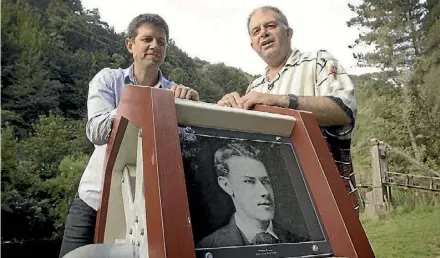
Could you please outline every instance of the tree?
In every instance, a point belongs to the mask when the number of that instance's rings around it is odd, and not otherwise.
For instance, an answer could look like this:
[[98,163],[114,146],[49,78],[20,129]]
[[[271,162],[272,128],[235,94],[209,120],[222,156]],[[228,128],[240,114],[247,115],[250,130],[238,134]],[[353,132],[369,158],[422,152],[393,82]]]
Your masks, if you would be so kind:
[[359,32],[359,37],[351,47],[365,47],[369,48],[366,53],[359,53],[355,55],[358,59],[358,63],[362,66],[374,67],[379,69],[386,80],[390,79],[397,85],[401,85],[407,78],[409,70],[412,68],[415,58],[420,55],[420,39],[423,33],[420,29],[421,19],[426,12],[425,5],[418,0],[411,0],[407,1],[397,0],[387,0],[383,1],[375,0],[364,0],[361,4],[357,5],[349,4],[349,8],[358,15],[347,22],[348,27],[358,27]]
[[361,32],[354,46],[371,45],[374,49],[367,49],[365,54],[356,55],[362,65],[380,68],[380,72],[371,75],[363,80],[364,85],[358,88],[358,119],[355,143],[359,141],[367,141],[369,137],[378,137],[399,148],[419,161],[427,164],[432,167],[439,167],[431,160],[438,160],[438,133],[431,130],[439,126],[437,120],[432,118],[438,114],[438,96],[436,54],[439,48],[438,39],[438,30],[435,25],[438,20],[438,3],[434,1],[421,2],[414,0],[408,1],[390,0],[386,1],[364,0],[360,5],[348,5],[358,15],[348,22],[348,26],[357,26]]
[[426,4],[428,12],[424,19],[423,26],[426,36],[421,45],[422,51],[422,55],[412,77],[411,84],[417,91],[416,100],[418,107],[418,115],[423,118],[424,122],[422,128],[424,132],[420,135],[421,140],[425,144],[427,156],[426,157],[428,164],[434,167],[440,168],[440,159],[438,159],[438,151],[440,148],[440,135],[439,131],[440,127],[440,120],[437,118],[440,117],[440,28],[440,2],[431,0],[427,0]]

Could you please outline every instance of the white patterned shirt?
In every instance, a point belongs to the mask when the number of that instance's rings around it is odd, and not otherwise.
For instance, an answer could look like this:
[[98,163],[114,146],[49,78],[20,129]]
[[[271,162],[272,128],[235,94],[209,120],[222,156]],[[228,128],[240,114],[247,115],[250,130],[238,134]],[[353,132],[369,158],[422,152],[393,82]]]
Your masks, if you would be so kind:
[[286,63],[276,76],[270,81],[267,75],[268,69],[267,67],[265,74],[253,81],[247,89],[246,93],[253,91],[264,93],[277,94],[281,95],[294,94],[298,96],[314,96],[327,97],[334,101],[351,119],[352,123],[350,125],[342,126],[321,127],[323,136],[325,138],[331,153],[352,200],[353,206],[358,210],[358,202],[356,194],[356,186],[350,152],[351,138],[351,134],[354,127],[356,116],[356,101],[353,83],[343,67],[339,63],[330,53],[324,50],[313,52],[301,52],[294,48]]

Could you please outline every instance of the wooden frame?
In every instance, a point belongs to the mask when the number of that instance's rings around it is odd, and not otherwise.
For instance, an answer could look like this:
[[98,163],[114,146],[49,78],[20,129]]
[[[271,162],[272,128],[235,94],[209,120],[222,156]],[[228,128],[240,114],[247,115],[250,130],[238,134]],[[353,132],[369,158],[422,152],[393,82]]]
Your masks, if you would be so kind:
[[143,219],[146,221],[146,233],[140,237],[148,240],[147,257],[195,257],[194,251],[184,177],[177,131],[176,120],[176,113],[173,96],[169,91],[147,87],[131,86],[127,85],[118,108],[117,117],[108,144],[104,165],[104,172],[103,185],[100,208],[98,212],[95,234],[95,243],[104,243],[105,233],[107,225],[107,212],[109,208],[110,191],[116,159],[126,130],[128,121],[138,128],[142,130],[143,175],[144,181],[146,211]]
[[[98,212],[94,243],[105,243],[106,233],[111,225],[106,225],[110,214],[108,210],[112,207],[111,195],[111,186],[116,185],[114,177],[115,170],[126,151],[127,144],[123,144],[128,128],[138,128],[142,135],[141,145],[145,209],[142,218],[146,224],[146,234],[141,236],[147,245],[145,254],[140,257],[168,258],[195,257],[195,252],[179,141],[177,128],[178,120],[192,120],[199,126],[209,126],[209,122],[203,124],[205,119],[209,119],[209,112],[218,112],[217,119],[227,119],[231,116],[243,116],[240,120],[233,120],[239,130],[250,130],[255,127],[245,118],[249,116],[259,117],[259,124],[265,124],[264,119],[274,119],[271,114],[276,115],[279,125],[272,127],[284,128],[292,140],[316,206],[335,256],[346,257],[374,257],[372,249],[347,193],[315,118],[311,113],[264,106],[256,106],[253,111],[240,111],[208,104],[181,104],[174,100],[172,93],[167,90],[136,86],[126,86],[108,144],[104,165],[103,187],[100,208]],[[188,113],[197,112],[191,117]]]
[[339,173],[330,153],[327,145],[322,135],[316,119],[313,114],[307,112],[291,110],[265,106],[258,106],[253,109],[257,111],[289,115],[295,117],[297,121],[296,125],[292,131],[291,136],[292,142],[296,149],[300,164],[303,170],[308,184],[311,190],[318,211],[334,252],[335,256],[350,257],[374,257],[374,254],[364,230],[352,205],[352,202],[340,177]]

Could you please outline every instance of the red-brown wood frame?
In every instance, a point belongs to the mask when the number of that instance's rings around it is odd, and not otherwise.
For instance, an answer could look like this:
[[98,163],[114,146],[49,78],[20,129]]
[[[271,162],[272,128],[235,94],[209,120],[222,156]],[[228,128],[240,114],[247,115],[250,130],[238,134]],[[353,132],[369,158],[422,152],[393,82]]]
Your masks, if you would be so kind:
[[352,202],[349,196],[324,139],[322,135],[315,116],[311,113],[274,107],[264,106],[257,106],[253,109],[257,111],[289,115],[295,117],[296,121],[290,137],[295,148],[299,162],[310,190],[327,235],[336,257],[375,257],[372,249],[365,232],[358,218],[357,212],[353,208]]
[[143,173],[144,179],[148,250],[148,257],[165,257],[170,258],[195,257],[194,244],[190,222],[190,217],[178,133],[176,113],[173,94],[167,90],[126,85],[118,108],[117,117],[113,125],[113,132],[109,138],[104,165],[103,187],[95,231],[95,243],[102,243],[104,238],[112,172],[128,121],[142,130]]
[[[148,245],[148,256],[154,258],[195,258],[195,251],[192,231],[189,219],[190,215],[177,128],[177,120],[173,94],[165,90],[146,87],[126,86],[125,90],[118,108],[117,117],[113,125],[113,132],[110,137],[105,157],[103,185],[100,208],[98,212],[95,234],[95,243],[103,243],[112,172],[125,131],[129,122],[142,129],[142,141],[145,199]],[[256,106],[253,110],[288,115],[297,118],[290,137],[297,153],[298,159],[329,240],[336,257],[374,257],[373,251],[356,213],[320,130],[315,117],[311,113],[266,106]]]

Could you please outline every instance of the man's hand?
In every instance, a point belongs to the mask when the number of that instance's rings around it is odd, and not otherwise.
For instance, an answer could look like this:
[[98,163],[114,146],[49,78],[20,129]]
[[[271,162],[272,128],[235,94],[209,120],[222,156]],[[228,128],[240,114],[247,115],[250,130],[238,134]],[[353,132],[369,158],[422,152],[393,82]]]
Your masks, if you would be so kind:
[[171,87],[171,91],[174,93],[174,97],[177,98],[191,100],[199,101],[199,96],[198,92],[193,89],[190,88],[180,84],[178,85],[177,86],[176,84]]
[[253,91],[252,91],[247,94],[241,98],[241,99],[243,103],[243,108],[245,109],[249,109],[253,108],[254,105],[258,104],[271,106],[288,107],[289,103],[289,97],[284,95],[277,95],[265,93],[261,93]]
[[217,104],[221,106],[225,106],[237,108],[243,108],[243,101],[238,92],[233,92],[223,96],[222,99],[217,102]]

